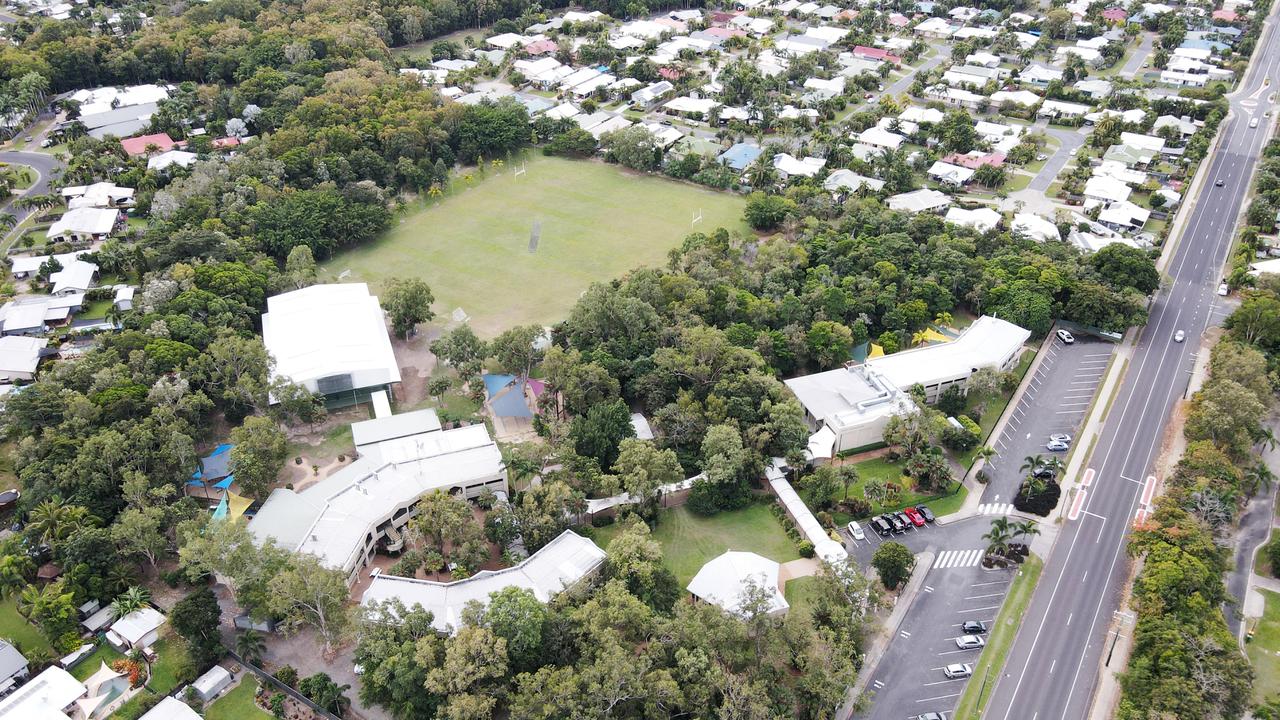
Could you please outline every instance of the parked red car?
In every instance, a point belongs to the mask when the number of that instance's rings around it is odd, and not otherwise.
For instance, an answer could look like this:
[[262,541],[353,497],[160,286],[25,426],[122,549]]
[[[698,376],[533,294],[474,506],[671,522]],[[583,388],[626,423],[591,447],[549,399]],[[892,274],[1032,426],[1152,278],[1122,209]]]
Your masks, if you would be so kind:
[[903,510],[904,513],[916,527],[923,527],[926,523],[924,516],[914,507],[908,507]]

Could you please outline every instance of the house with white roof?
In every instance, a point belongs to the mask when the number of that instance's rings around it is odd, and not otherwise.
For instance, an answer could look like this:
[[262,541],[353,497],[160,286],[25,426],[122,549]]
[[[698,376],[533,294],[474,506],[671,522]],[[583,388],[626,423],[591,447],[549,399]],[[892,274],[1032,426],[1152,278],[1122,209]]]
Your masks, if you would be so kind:
[[864,144],[896,151],[907,139],[903,136],[889,131],[879,126],[871,126],[856,136],[857,141]]
[[139,718],[139,720],[201,720],[201,716],[192,709],[189,705],[173,696],[166,696],[150,710]]
[[990,102],[992,106],[998,108],[1007,103],[1017,106],[1028,108],[1033,107],[1042,102],[1041,96],[1027,90],[1007,91],[1001,90],[993,93],[990,97]]
[[81,207],[108,208],[125,208],[133,206],[135,190],[131,188],[122,187],[110,182],[99,182],[84,186],[66,186],[59,192],[69,209]]
[[785,53],[793,57],[800,57],[814,52],[826,50],[832,43],[815,37],[804,35],[790,35],[776,41],[774,47],[777,52]]
[[1194,134],[1197,130],[1199,125],[1188,117],[1177,117],[1170,115],[1162,115],[1158,117],[1153,125],[1153,132],[1157,132],[1165,127],[1172,127],[1176,128],[1180,136],[1185,138]]
[[826,159],[813,157],[798,158],[786,153],[778,153],[772,158],[773,165],[784,182],[793,177],[802,177],[811,178],[816,176],[826,165]]
[[938,212],[949,206],[952,201],[950,196],[937,190],[926,188],[892,196],[886,199],[886,205],[891,209],[916,214],[923,212]]
[[943,112],[935,108],[929,108],[912,105],[903,110],[898,117],[901,121],[913,122],[919,124],[936,124],[941,123],[945,116]]
[[941,183],[954,187],[960,187],[971,181],[975,173],[973,169],[949,163],[940,160],[934,162],[927,171],[929,177]]
[[823,182],[823,188],[837,195],[856,192],[864,187],[868,188],[873,192],[880,192],[884,186],[884,181],[859,175],[848,169],[841,168],[832,172]]
[[997,68],[1001,62],[1001,58],[997,55],[983,51],[979,51],[968,55],[965,59],[965,65],[972,66],[977,66],[989,68]]
[[1023,212],[1015,214],[1011,226],[1011,231],[1038,242],[1059,241],[1061,237],[1057,225],[1044,217],[1033,213]]
[[730,550],[704,564],[688,585],[687,590],[697,599],[715,605],[732,614],[743,615],[748,612],[743,606],[753,589],[762,589],[768,601],[766,613],[776,615],[785,614],[789,608],[779,582],[779,563],[752,552],[734,551]]
[[931,99],[939,100],[950,106],[957,107],[962,107],[972,110],[979,110],[985,105],[991,102],[987,97],[962,88],[950,87],[939,83],[925,90],[925,96]]
[[669,114],[678,114],[692,117],[698,119],[707,117],[720,103],[712,99],[706,98],[695,98],[688,96],[681,96],[668,101],[661,107]]
[[946,221],[960,226],[972,228],[981,233],[985,233],[997,227],[1002,219],[1002,215],[994,209],[984,207],[970,210],[952,206],[948,209],[944,217]]
[[150,606],[145,606],[116,620],[107,631],[106,638],[117,650],[126,654],[138,650],[143,650],[158,642],[159,630],[165,622],[165,616]]
[[171,150],[148,157],[147,167],[148,171],[164,171],[173,166],[177,166],[185,169],[191,167],[198,159],[196,153],[180,150]]
[[79,717],[80,708],[76,703],[87,694],[86,686],[61,667],[54,666],[46,669],[17,690],[0,700],[0,718],[19,720],[69,720]]
[[1098,204],[1107,205],[1113,202],[1122,202],[1127,200],[1132,190],[1123,182],[1110,177],[1102,176],[1092,176],[1086,182],[1083,194],[1086,200],[1085,205],[1086,209]]
[[0,640],[0,694],[6,694],[17,684],[27,679],[29,675],[28,660],[17,648],[8,641]]
[[913,411],[916,407],[905,391],[863,365],[851,365],[829,371],[796,377],[784,382],[804,407],[810,428],[829,437],[829,442],[824,441],[824,451],[838,453],[874,445],[883,441],[883,435],[890,418]]
[[462,627],[462,611],[469,602],[487,604],[492,593],[511,587],[527,589],[541,602],[547,603],[556,595],[593,577],[603,565],[606,558],[605,552],[592,541],[566,529],[549,543],[515,566],[495,571],[483,570],[468,578],[447,583],[422,580],[379,573],[373,576],[361,599],[363,606],[397,599],[409,608],[416,604],[433,613],[432,626],[439,632],[453,634]]
[[1018,78],[1021,82],[1040,87],[1044,87],[1054,81],[1061,81],[1065,75],[1062,69],[1049,67],[1036,63],[1032,63],[1021,71]]
[[959,28],[949,23],[945,19],[937,17],[933,17],[925,20],[920,23],[913,28],[913,32],[923,37],[938,39],[946,39],[951,37]]
[[52,241],[89,242],[105,240],[113,235],[121,221],[121,212],[114,208],[80,207],[68,211],[52,224],[45,235]]
[[56,260],[58,264],[65,267],[89,252],[85,250],[52,255],[13,256],[9,258],[12,276],[16,279],[23,279],[34,276],[45,263],[51,259]]
[[1131,186],[1140,186],[1148,180],[1148,173],[1130,168],[1120,162],[1104,160],[1092,170],[1092,176],[1109,177],[1120,181]]
[[980,88],[991,82],[997,82],[1008,75],[1008,71],[1001,68],[989,68],[981,66],[955,65],[944,72],[941,80],[952,86],[957,86],[973,88]]
[[267,312],[262,315],[262,334],[264,345],[275,361],[273,376],[286,378],[326,397],[326,401],[336,406],[364,401],[371,393],[401,381],[400,371],[388,335],[385,316],[377,297],[371,294],[365,282],[316,285],[267,298]]
[[1108,245],[1118,243],[1136,249],[1142,249],[1134,240],[1115,234],[1105,234],[1085,232],[1074,229],[1069,234],[1068,240],[1085,252],[1090,253],[1096,252]]
[[1095,67],[1101,64],[1103,57],[1100,51],[1092,48],[1077,45],[1075,46],[1060,46],[1056,49],[1053,62],[1065,65],[1071,56],[1078,57],[1088,65]]
[[[20,381],[27,382],[34,380],[39,363],[48,344],[49,339],[17,335],[0,336],[0,383],[9,384]],[[0,653],[0,660],[3,660],[4,651]],[[5,647],[0,643],[0,651]]]
[[819,39],[826,42],[830,45],[836,44],[845,38],[850,33],[848,28],[829,26],[817,26],[808,28],[804,32],[805,36]]
[[81,293],[62,296],[40,295],[21,297],[7,302],[0,306],[0,336],[41,334],[47,332],[53,327],[68,324],[74,313],[79,311],[84,303],[84,295]]
[[1186,87],[1202,87],[1213,81],[1219,81],[1228,82],[1234,79],[1234,72],[1187,56],[1175,56],[1170,58],[1165,69],[1160,72],[1160,82],[1170,85]]
[[647,107],[657,101],[674,91],[674,86],[670,81],[663,80],[650,84],[631,93],[630,100],[635,105],[643,107]]
[[93,287],[95,278],[99,269],[97,265],[80,259],[75,259],[64,265],[62,269],[49,274],[50,294],[56,296],[65,296],[77,294],[82,294]]
[[807,91],[806,100],[810,102],[818,102],[834,98],[844,93],[845,87],[845,77],[838,75],[831,79],[809,78],[804,81],[803,88]]
[[1117,232],[1133,231],[1140,230],[1149,218],[1151,212],[1128,201],[1113,202],[1100,212],[1098,220],[1101,224]]
[[1113,91],[1113,85],[1110,81],[1098,79],[1086,79],[1075,82],[1073,86],[1075,89],[1087,95],[1094,100],[1101,100],[1111,95]]
[[1081,104],[1054,100],[1044,100],[1037,112],[1038,115],[1048,117],[1062,117],[1071,118],[1082,117],[1091,110],[1090,106]]
[[434,410],[428,409],[361,422],[352,426],[358,459],[319,481],[300,490],[275,488],[247,528],[261,543],[270,538],[283,548],[316,555],[325,566],[343,571],[350,585],[357,580],[360,570],[370,564],[380,543],[402,542],[401,531],[417,512],[417,500],[432,492],[453,492],[472,499],[487,491],[507,491],[507,473],[500,451],[483,423],[443,431]]

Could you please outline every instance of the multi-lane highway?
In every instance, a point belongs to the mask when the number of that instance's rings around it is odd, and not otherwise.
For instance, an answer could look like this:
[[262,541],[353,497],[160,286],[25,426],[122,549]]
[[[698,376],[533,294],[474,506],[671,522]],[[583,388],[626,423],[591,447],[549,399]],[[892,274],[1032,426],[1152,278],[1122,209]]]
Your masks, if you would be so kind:
[[[1258,66],[1231,100],[1232,112],[1221,132],[1219,148],[1212,156],[1205,181],[1166,269],[1169,279],[1153,301],[1149,320],[1134,349],[1124,379],[1104,423],[1084,477],[1091,478],[1074,519],[1066,521],[992,695],[985,718],[999,720],[1070,720],[1087,717],[1100,672],[1111,646],[1111,627],[1127,570],[1125,539],[1140,506],[1174,401],[1184,393],[1205,327],[1219,321],[1215,290],[1234,235],[1235,221],[1246,198],[1254,168],[1268,135],[1280,65],[1280,34],[1270,28],[1253,57]],[[1176,330],[1186,331],[1186,343],[1173,342]],[[1108,672],[1117,670],[1118,659],[1112,659]],[[1248,128],[1253,117],[1259,120],[1257,129]]]

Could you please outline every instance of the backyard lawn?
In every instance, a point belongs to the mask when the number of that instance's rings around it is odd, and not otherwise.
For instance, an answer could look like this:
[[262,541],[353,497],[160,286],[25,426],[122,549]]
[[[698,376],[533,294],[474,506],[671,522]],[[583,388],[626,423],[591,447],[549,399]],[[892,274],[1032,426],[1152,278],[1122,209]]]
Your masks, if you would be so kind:
[[102,662],[110,667],[112,663],[126,657],[104,642],[97,647],[92,653],[73,667],[70,672],[77,680],[84,681],[100,669]]
[[[755,503],[740,510],[719,513],[709,517],[698,516],[682,506],[663,512],[651,536],[662,546],[664,563],[676,576],[680,586],[684,588],[707,561],[729,550],[750,551],[781,563],[800,558],[796,546],[771,511],[768,503]],[[616,524],[595,530],[593,534],[599,544],[605,548],[620,527]]]
[[206,720],[266,720],[273,718],[271,714],[263,711],[255,704],[254,699],[256,684],[252,679],[246,677],[233,689],[211,704],[205,709],[204,716]]
[[[710,232],[719,227],[746,232],[743,197],[625,171],[617,166],[529,154],[497,168],[474,169],[472,182],[458,176],[443,197],[420,201],[380,240],[342,254],[324,264],[329,278],[370,282],[377,291],[392,276],[418,276],[429,284],[436,299],[434,310],[444,318],[461,306],[477,333],[487,338],[519,323],[549,325],[564,318],[578,297],[593,282],[612,279],[635,267],[664,265],[668,252],[694,230]],[[522,163],[528,171],[514,178],[514,168]],[[700,211],[704,219],[694,226],[691,219]],[[537,232],[536,250],[530,251],[533,233]]]
[[39,629],[29,623],[16,609],[16,596],[0,602],[0,637],[11,641],[23,652],[39,648],[43,649],[51,655],[55,655],[46,639]]
[[810,611],[812,602],[816,589],[818,581],[816,577],[809,576],[789,580],[784,587],[784,596],[790,607],[788,613],[793,614],[801,612],[806,613]]

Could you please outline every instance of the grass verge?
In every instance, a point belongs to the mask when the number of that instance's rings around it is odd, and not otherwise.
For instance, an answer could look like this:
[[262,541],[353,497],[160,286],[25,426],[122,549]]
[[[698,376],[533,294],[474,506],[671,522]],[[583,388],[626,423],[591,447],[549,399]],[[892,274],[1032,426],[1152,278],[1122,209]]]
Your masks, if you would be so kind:
[[973,678],[967,683],[953,716],[954,720],[976,719],[981,716],[993,687],[994,679],[999,678],[1023,615],[1027,608],[1043,568],[1043,561],[1033,554],[1023,565],[1018,575],[1014,580],[997,616],[985,647],[976,664]]
[[1280,594],[1267,590],[1260,590],[1265,602],[1264,614],[1255,628],[1253,637],[1246,647],[1246,651],[1255,674],[1253,685],[1253,697],[1257,703],[1280,692],[1280,622]]

